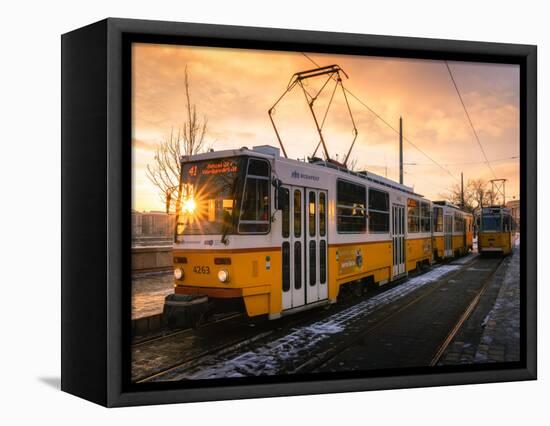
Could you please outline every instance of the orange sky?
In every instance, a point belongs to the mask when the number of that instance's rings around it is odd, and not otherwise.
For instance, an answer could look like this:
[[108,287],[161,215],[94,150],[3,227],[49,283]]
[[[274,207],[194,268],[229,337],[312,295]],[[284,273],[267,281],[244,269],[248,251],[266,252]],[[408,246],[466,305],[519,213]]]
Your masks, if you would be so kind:
[[[133,207],[137,210],[164,210],[157,191],[145,177],[145,166],[152,161],[156,145],[174,129],[182,125],[185,111],[184,70],[188,66],[192,99],[200,113],[208,117],[208,141],[215,150],[265,144],[279,145],[266,112],[285,89],[293,73],[314,67],[301,53],[146,44],[135,44],[133,50]],[[475,139],[443,61],[434,61],[309,53],[310,57],[321,65],[339,64],[350,77],[344,81],[344,86],[397,129],[400,114],[404,120],[404,135],[458,178],[462,170],[466,180],[472,178],[493,179]],[[519,195],[519,160],[509,158],[519,155],[519,66],[450,62],[450,66],[483,146],[497,177],[509,179],[506,186],[507,199]],[[356,158],[358,167],[398,180],[398,136],[357,101],[349,98],[359,134],[352,156]],[[319,139],[301,90],[297,88],[277,106],[275,118],[289,157],[295,158],[310,155]],[[416,164],[405,166],[405,183],[430,199],[437,199],[451,185],[458,182],[405,141],[403,162]],[[331,155],[346,153],[352,138],[352,128],[341,92],[335,98],[325,125],[324,135]],[[330,89],[318,99],[317,110],[321,117],[330,93]],[[309,83],[311,91],[321,84],[320,80]]]

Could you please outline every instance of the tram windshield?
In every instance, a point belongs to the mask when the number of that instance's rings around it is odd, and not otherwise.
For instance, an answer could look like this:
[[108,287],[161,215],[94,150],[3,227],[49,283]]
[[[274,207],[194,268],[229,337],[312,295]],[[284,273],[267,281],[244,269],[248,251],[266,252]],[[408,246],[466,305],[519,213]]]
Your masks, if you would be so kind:
[[270,188],[269,171],[269,165],[266,161],[251,159],[244,157],[235,157],[184,163],[182,170],[182,192],[179,217],[177,223],[177,235],[225,235],[235,233],[263,233],[269,229]]
[[497,214],[489,214],[491,215],[484,214],[486,215],[482,215],[482,219],[481,230],[484,231],[501,231],[502,229],[502,219],[501,215]]

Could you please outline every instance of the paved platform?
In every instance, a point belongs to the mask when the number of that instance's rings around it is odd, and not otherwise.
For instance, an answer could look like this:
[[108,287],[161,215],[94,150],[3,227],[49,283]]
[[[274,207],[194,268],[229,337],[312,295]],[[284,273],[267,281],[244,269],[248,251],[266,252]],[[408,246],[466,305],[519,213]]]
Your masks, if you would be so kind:
[[163,312],[164,300],[167,295],[173,293],[173,275],[171,272],[163,273],[149,273],[132,277],[132,320],[142,318],[157,315]]
[[444,365],[519,361],[520,357],[520,259],[520,249],[518,243],[512,254],[504,260],[495,274],[490,285],[481,298],[479,303],[474,311],[463,325],[441,358],[439,365]]

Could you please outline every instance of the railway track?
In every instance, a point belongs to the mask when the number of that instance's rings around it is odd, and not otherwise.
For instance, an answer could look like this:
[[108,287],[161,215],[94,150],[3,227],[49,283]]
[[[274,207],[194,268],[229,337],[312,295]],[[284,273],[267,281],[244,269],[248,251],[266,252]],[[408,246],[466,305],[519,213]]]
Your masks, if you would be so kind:
[[[218,319],[205,323],[198,329],[187,328],[158,333],[151,337],[140,339],[131,344],[135,362],[135,352],[141,348],[147,350],[149,345],[169,342],[176,338],[182,341],[189,339],[195,340],[196,334],[204,333],[208,328],[224,322],[238,321],[237,327],[261,326],[263,322],[271,327],[275,323],[260,319],[246,321],[243,313],[233,313]],[[224,354],[258,340],[253,336],[249,338],[235,338],[229,344],[225,343],[212,346],[195,354],[182,354],[180,359],[171,362],[167,361],[161,366],[152,366],[152,372],[144,374],[133,374],[133,380],[137,382],[145,382],[153,380],[176,369],[186,366],[190,367],[197,365],[199,360],[209,356],[214,356]],[[369,291],[369,293],[359,299],[350,292],[344,298],[338,305],[330,305],[325,307],[331,309],[331,313],[337,312],[359,302],[366,297],[372,297],[389,290],[403,283],[407,279],[403,279]],[[278,320],[277,328],[296,326],[303,322],[307,322],[319,315],[319,309],[315,309]],[[265,331],[260,334],[261,339],[273,333]],[[412,273],[409,277],[415,277],[427,271]],[[154,352],[162,352],[158,347]]]
[[436,366],[439,362],[442,356],[461,328],[462,326],[470,316],[477,306],[482,296],[490,285],[495,274],[504,260],[504,257],[500,258],[491,272],[483,281],[482,285],[466,308],[441,344],[430,362],[430,366]]
[[[137,338],[136,340],[132,342],[132,348],[135,348],[149,344],[153,342],[158,341],[175,336],[182,335],[191,334],[197,330],[189,326],[188,328],[180,328],[166,331],[166,330],[156,333],[151,336]],[[243,317],[244,314],[240,312],[233,312],[226,315],[221,316],[207,321],[201,324],[200,328],[208,327],[215,324]]]
[[[172,358],[164,356],[161,364],[154,366],[149,372],[138,374],[133,374],[133,380],[137,383],[153,381],[161,377],[167,378],[172,372],[196,368],[205,363],[210,358],[222,356],[235,352],[257,341],[275,334],[281,329],[295,326],[302,322],[310,320],[315,316],[319,314],[319,310],[311,310],[289,317],[283,318],[273,327],[274,323],[262,318],[258,319],[251,319],[241,314],[225,318],[224,321],[236,320],[230,324],[229,329],[221,329],[222,321],[218,321],[202,327],[198,330],[184,330],[134,345],[132,349],[135,363],[136,350],[154,343],[156,347],[161,343],[172,347],[167,351],[177,355]],[[162,354],[162,348],[157,347],[154,351]],[[188,352],[182,351],[186,347],[190,348]],[[169,342],[177,338],[178,342]],[[173,346],[180,346],[179,350]]]
[[[156,366],[146,374],[142,374],[134,378],[137,382],[143,382],[163,380],[180,380],[192,378],[196,371],[200,379],[201,371],[215,371],[216,364],[225,359],[229,360],[239,358],[239,354],[248,354],[250,347],[274,344],[284,345],[285,336],[278,329],[283,328],[287,331],[293,327],[306,328],[308,321],[319,318],[319,310],[314,310],[299,318],[289,317],[285,324],[277,323],[277,328],[273,329],[274,322],[255,324],[253,332],[237,333],[229,338],[223,338],[216,344],[212,345],[168,363]],[[441,283],[433,283],[427,291],[422,291],[420,295],[412,294],[407,294],[404,301],[396,308],[389,309],[382,315],[375,310],[374,320],[369,320],[366,328],[352,333],[353,338],[364,337],[419,303],[441,288],[442,284],[450,280],[475,261],[476,256],[456,266],[456,271],[449,272]],[[314,350],[302,363],[288,367],[283,373],[288,374],[308,372],[318,369],[335,358],[349,346],[349,341],[344,341],[337,345],[329,344],[327,349],[319,352]],[[452,336],[447,335],[444,343],[438,347],[439,358],[460,326],[458,326]],[[379,296],[391,289],[399,290],[399,286],[392,285],[375,292],[374,296]],[[330,318],[351,307],[343,306],[336,312],[332,311],[326,318]],[[452,267],[448,265],[440,265],[431,271]],[[479,300],[483,290],[473,299]],[[358,304],[368,302],[369,298],[365,300],[354,303]],[[471,302],[469,306],[470,312],[475,307]],[[147,343],[166,339],[163,337]],[[249,327],[243,322],[239,326]],[[416,275],[421,279],[424,274]],[[493,271],[499,267],[495,264]],[[192,340],[195,336],[188,335]],[[489,276],[485,281],[490,282]]]
[[[490,284],[496,272],[504,259],[494,259],[489,272],[483,279],[480,286],[474,293],[466,307],[459,315],[443,338],[432,352],[429,360],[424,358],[426,362],[419,362],[417,366],[436,366],[450,344],[464,323],[472,313]],[[460,269],[455,272],[448,275],[445,279],[433,286],[428,290],[406,302],[393,311],[386,314],[375,320],[360,332],[353,336],[354,340],[360,339],[364,340],[391,321],[399,320],[406,315],[408,311],[427,299],[459,275],[465,271]],[[333,347],[326,351],[314,357],[301,365],[291,373],[303,373],[313,371],[322,371],[325,366],[335,359],[349,348],[349,341]],[[463,266],[469,266],[474,262],[471,262]]]

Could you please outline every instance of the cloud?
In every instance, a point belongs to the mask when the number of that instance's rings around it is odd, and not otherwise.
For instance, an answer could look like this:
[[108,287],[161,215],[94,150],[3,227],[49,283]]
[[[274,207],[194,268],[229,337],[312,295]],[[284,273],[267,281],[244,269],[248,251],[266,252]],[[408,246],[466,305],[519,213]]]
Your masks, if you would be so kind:
[[[285,90],[292,73],[312,68],[312,63],[298,52],[280,52],[165,45],[138,44],[133,49],[133,130],[137,176],[148,161],[156,144],[174,128],[180,127],[185,119],[185,68],[189,70],[191,98],[199,114],[208,118],[208,140],[217,149],[265,144],[278,145],[267,111]],[[310,57],[321,65],[338,63],[350,77],[343,83],[361,102],[349,95],[349,102],[358,131],[358,138],[352,154],[377,172],[397,179],[398,135],[364,106],[361,101],[381,116],[396,130],[399,124],[399,117],[403,116],[405,137],[416,145],[405,142],[405,162],[421,164],[408,167],[407,182],[413,183],[428,196],[442,191],[429,185],[447,187],[456,181],[430,161],[422,152],[441,163],[465,163],[479,160],[482,154],[469,125],[444,63],[440,61],[319,54],[311,53]],[[450,66],[487,155],[491,160],[517,154],[519,149],[519,67],[510,65],[449,62]],[[310,155],[319,141],[311,115],[300,90],[296,88],[277,106],[274,118],[289,156],[295,158]],[[353,138],[349,114],[341,92],[337,92],[323,131],[331,155],[346,152]],[[449,170],[457,176],[462,170],[470,176],[493,177],[487,165],[479,164],[450,166]],[[494,165],[494,171],[509,179],[509,187],[519,187],[518,165]],[[315,105],[318,117],[322,117],[330,95],[328,91],[319,97]],[[313,93],[320,83],[312,81],[306,88]],[[144,193],[143,200],[156,198]]]
[[154,143],[140,139],[136,138],[132,138],[132,148],[135,149],[139,149],[149,151],[154,151],[156,147]]

